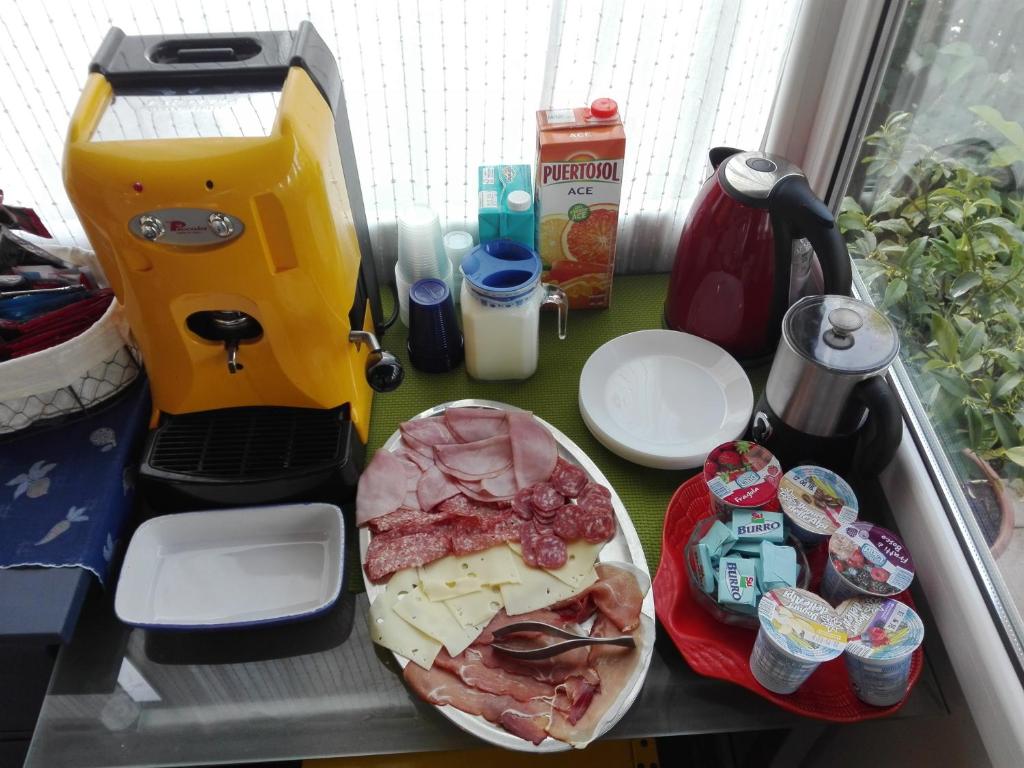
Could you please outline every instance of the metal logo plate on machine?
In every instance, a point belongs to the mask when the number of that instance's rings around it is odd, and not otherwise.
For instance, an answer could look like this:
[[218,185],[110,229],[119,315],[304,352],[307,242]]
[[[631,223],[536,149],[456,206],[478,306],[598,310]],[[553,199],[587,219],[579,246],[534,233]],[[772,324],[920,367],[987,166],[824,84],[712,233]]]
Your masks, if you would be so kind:
[[240,235],[244,229],[244,224],[239,218],[222,212],[195,208],[169,208],[143,213],[131,219],[129,223],[129,230],[136,236],[147,241],[188,246],[205,246],[229,241]]

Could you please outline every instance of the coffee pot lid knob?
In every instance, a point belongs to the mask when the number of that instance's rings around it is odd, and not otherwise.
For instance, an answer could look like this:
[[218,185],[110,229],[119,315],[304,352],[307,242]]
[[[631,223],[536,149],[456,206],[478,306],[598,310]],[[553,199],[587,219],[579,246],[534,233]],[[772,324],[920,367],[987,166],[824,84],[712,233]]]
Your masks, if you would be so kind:
[[828,320],[835,334],[841,336],[845,336],[861,328],[863,324],[863,319],[857,311],[851,308],[845,307],[840,307],[830,311],[828,315]]

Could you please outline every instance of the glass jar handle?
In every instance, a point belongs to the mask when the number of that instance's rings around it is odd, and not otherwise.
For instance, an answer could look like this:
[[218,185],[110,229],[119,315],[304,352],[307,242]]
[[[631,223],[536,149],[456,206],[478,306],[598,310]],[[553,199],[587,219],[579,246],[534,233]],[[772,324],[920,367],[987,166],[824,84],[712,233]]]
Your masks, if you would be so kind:
[[566,337],[567,321],[567,317],[569,306],[567,297],[564,291],[560,288],[554,285],[548,284],[543,284],[545,295],[540,306],[556,306],[558,310],[558,338],[563,341]]

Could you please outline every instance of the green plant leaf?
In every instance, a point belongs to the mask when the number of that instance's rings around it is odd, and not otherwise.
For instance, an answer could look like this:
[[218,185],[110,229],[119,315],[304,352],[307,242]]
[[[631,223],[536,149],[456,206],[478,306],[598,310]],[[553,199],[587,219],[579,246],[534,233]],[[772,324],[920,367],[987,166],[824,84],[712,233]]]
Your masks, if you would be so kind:
[[984,438],[984,424],[981,416],[977,409],[969,406],[966,410],[966,418],[968,429],[968,437],[970,446],[976,451],[988,447],[985,443]]
[[950,297],[955,299],[962,296],[982,283],[982,276],[975,272],[967,272],[960,275],[955,279],[950,287],[949,292]]
[[1020,384],[1024,378],[1024,374],[1010,371],[1004,374],[1000,377],[996,384],[992,395],[997,399],[1001,399],[1012,393]]
[[948,370],[942,370],[933,372],[936,380],[942,390],[956,399],[961,401],[969,395],[970,391],[968,385],[961,375]]
[[1018,431],[1012,420],[1002,413],[996,412],[992,414],[993,416],[993,421],[1000,444],[1004,447],[1015,445],[1019,440],[1019,436]]
[[961,366],[962,370],[966,373],[976,373],[984,364],[984,355],[977,353],[964,360]]
[[911,229],[904,219],[900,218],[890,218],[874,222],[871,228],[875,231],[883,231],[906,235],[911,233]]
[[900,301],[907,294],[907,283],[903,278],[898,278],[887,284],[882,303],[883,310],[891,307]]
[[1016,446],[1005,449],[1005,457],[1018,465],[1024,467],[1024,446]]
[[844,212],[837,217],[837,222],[842,233],[864,230],[865,226],[864,216],[860,213]]
[[933,336],[937,342],[940,350],[946,359],[954,362],[958,359],[959,341],[956,331],[950,322],[941,315],[937,313],[933,313],[931,317],[931,328]]
[[1017,122],[1005,119],[1000,111],[990,106],[980,105],[968,109],[1001,134],[1015,146],[1024,149],[1024,126]]
[[1005,145],[994,150],[989,156],[988,162],[995,167],[1003,167],[1011,165],[1015,163],[1024,161],[1024,148],[1010,145]]

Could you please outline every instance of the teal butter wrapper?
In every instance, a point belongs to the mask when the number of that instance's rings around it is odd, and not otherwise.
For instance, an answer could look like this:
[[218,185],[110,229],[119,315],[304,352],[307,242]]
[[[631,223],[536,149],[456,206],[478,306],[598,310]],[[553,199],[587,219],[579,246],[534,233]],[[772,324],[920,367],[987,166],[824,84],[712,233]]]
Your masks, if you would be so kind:
[[756,576],[759,588],[763,592],[782,587],[795,587],[798,574],[796,552],[791,546],[779,546],[767,541],[762,541],[760,557],[756,564]]
[[762,511],[744,512],[737,511],[732,514],[731,530],[737,541],[761,541],[782,542],[784,538],[784,518],[782,513]]
[[757,588],[755,566],[754,562],[740,557],[722,557],[719,562],[718,577],[718,603],[734,606],[741,606],[752,610],[756,608],[758,598],[760,593]]

